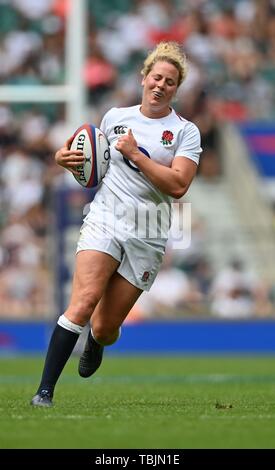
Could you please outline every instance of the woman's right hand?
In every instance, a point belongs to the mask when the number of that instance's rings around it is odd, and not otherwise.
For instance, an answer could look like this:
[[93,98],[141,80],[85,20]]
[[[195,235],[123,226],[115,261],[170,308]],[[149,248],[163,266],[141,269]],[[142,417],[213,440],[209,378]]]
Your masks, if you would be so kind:
[[71,136],[66,142],[62,148],[57,151],[55,155],[55,159],[56,163],[76,175],[80,175],[77,169],[77,167],[84,163],[84,155],[82,151],[78,150],[70,150],[71,145],[74,138],[74,136]]

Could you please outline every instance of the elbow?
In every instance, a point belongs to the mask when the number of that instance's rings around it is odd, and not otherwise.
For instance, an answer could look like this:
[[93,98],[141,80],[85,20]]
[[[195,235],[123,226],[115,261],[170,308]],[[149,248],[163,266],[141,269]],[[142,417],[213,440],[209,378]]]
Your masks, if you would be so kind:
[[184,188],[181,187],[171,192],[170,195],[175,199],[179,199],[183,196],[184,196],[187,191],[188,187],[184,187]]

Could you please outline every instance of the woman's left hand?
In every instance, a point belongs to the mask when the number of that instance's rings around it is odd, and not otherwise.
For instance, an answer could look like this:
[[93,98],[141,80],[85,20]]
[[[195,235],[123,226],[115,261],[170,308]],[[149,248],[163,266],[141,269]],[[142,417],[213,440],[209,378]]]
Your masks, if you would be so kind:
[[117,150],[123,154],[123,156],[124,156],[130,160],[134,158],[136,154],[140,152],[138,148],[137,143],[135,139],[131,129],[129,129],[127,134],[124,135],[119,138],[115,146],[116,150]]

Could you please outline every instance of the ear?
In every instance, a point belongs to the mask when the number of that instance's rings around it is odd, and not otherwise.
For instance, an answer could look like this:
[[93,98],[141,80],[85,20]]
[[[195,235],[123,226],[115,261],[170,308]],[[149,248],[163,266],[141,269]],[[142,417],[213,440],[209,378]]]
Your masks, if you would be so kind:
[[145,77],[143,77],[142,80],[141,85],[144,86],[145,82]]

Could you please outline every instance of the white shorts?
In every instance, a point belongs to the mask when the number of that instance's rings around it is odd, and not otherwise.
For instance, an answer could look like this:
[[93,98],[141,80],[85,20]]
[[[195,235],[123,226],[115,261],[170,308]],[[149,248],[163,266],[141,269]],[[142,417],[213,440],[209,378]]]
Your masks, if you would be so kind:
[[77,253],[84,250],[94,250],[106,253],[110,255],[115,259],[120,262],[117,272],[135,286],[142,290],[149,291],[156,277],[162,263],[165,250],[165,245],[162,240],[150,239],[131,237],[131,230],[129,226],[132,221],[119,219],[114,213],[113,205],[110,201],[117,197],[104,184],[104,188],[97,193],[88,213],[80,230],[80,234],[77,246]]

